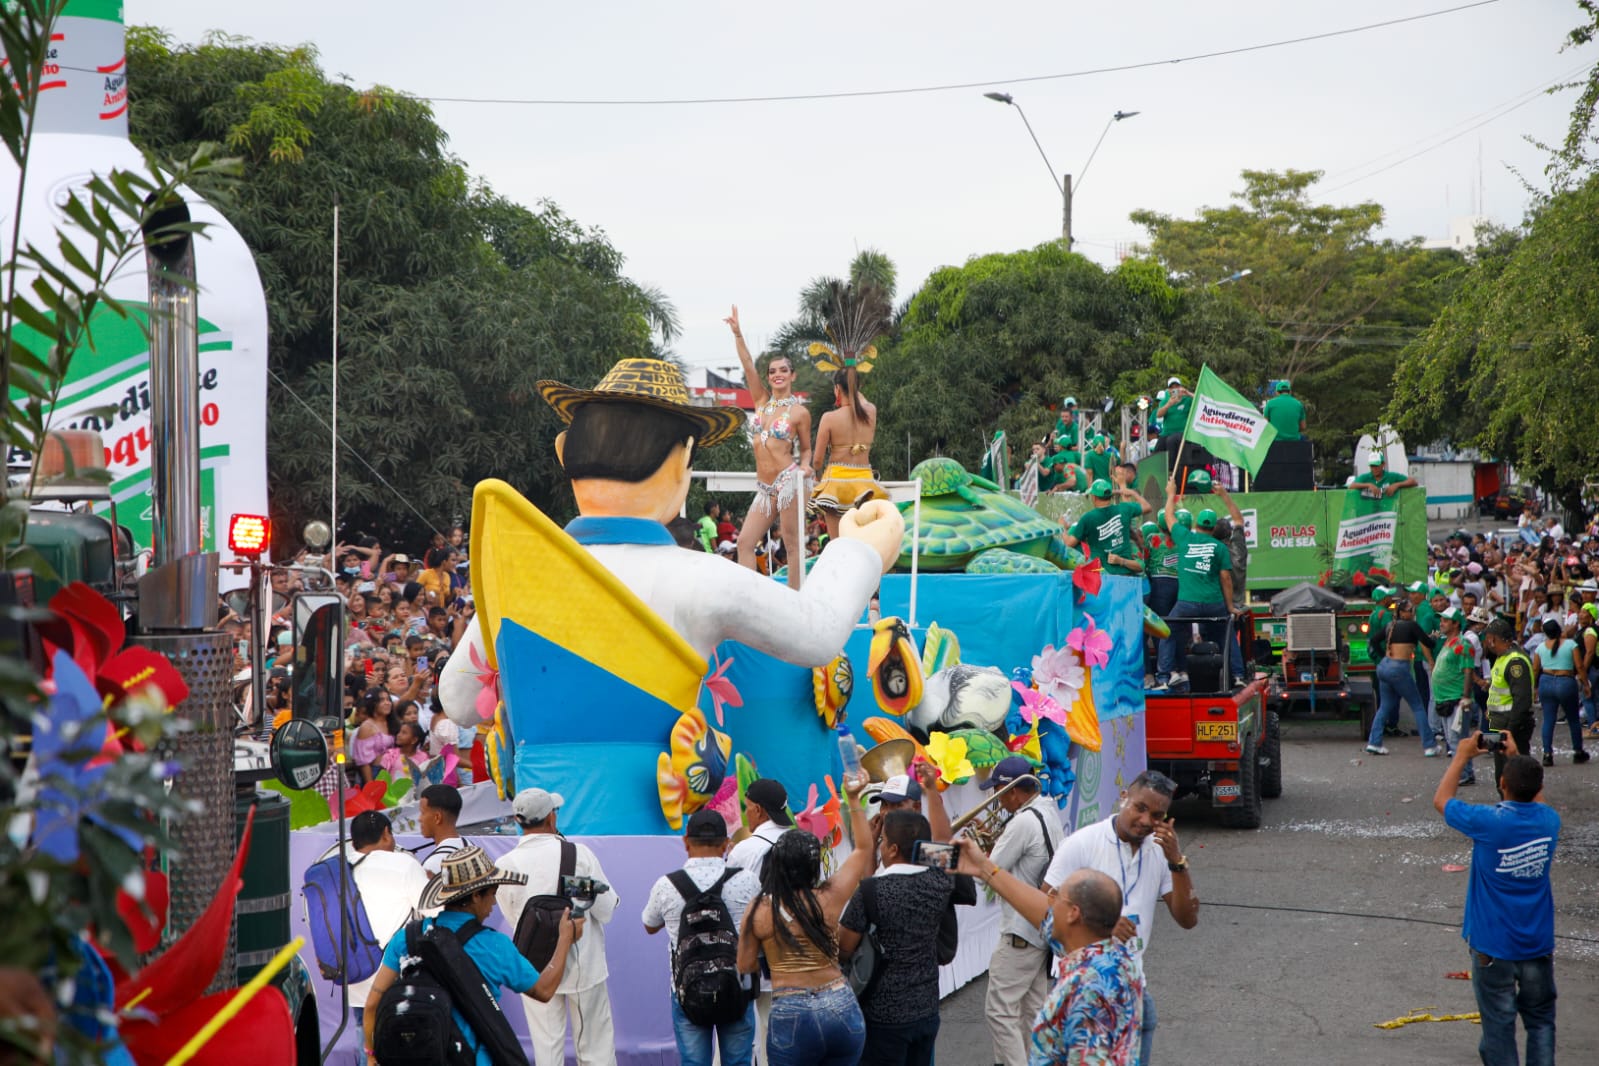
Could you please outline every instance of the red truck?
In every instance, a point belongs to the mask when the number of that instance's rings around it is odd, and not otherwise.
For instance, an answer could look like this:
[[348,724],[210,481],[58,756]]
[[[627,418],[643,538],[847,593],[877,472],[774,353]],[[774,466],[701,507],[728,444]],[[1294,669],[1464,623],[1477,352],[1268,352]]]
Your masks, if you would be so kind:
[[1148,766],[1171,777],[1179,787],[1175,798],[1194,793],[1208,798],[1222,825],[1235,828],[1258,828],[1262,820],[1264,798],[1276,798],[1282,793],[1281,737],[1278,713],[1266,708],[1267,682],[1263,679],[1221,692],[1146,693],[1146,746]]

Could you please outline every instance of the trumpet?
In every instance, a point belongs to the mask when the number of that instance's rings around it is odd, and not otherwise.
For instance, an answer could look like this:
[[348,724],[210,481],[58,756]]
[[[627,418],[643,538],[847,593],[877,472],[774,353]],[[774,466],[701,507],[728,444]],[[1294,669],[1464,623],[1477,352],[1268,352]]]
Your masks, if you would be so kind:
[[999,804],[1000,799],[1021,782],[1030,781],[1037,788],[1042,788],[1039,779],[1033,775],[1024,775],[1013,780],[997,790],[983,802],[960,816],[951,823],[951,833],[958,836],[964,829],[985,853],[990,852],[1003,832],[1008,820]]

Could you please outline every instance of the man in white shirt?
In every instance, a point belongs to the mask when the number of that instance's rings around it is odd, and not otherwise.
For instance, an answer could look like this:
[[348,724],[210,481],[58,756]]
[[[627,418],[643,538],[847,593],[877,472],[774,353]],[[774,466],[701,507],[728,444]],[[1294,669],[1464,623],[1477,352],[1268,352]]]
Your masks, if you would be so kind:
[[[607,883],[583,914],[588,920],[580,937],[571,945],[562,981],[547,1004],[525,996],[522,1000],[537,1066],[564,1065],[567,1016],[572,1016],[578,1066],[616,1066],[615,1037],[607,984],[608,972],[603,933],[620,899]],[[563,838],[557,829],[557,812],[564,802],[562,796],[537,787],[519,791],[513,801],[513,813],[523,832],[517,846],[496,861],[498,869],[527,876],[526,884],[506,884],[497,889],[497,901],[509,928],[515,931],[525,903],[533,895],[563,895],[560,873]],[[576,855],[572,876],[605,883],[605,874],[593,852],[585,844],[572,843]]]
[[445,859],[452,853],[466,846],[466,841],[457,834],[456,824],[462,809],[462,799],[457,789],[447,785],[431,785],[419,795],[419,827],[422,834],[433,841],[433,849],[421,865],[429,876],[437,876]]
[[[986,1013],[994,1050],[993,1062],[1010,1066],[1027,1066],[1032,1025],[1051,987],[1051,954],[1040,929],[1001,897],[1001,932],[989,965]],[[1011,756],[999,761],[982,787],[985,791],[1015,784],[999,800],[999,804],[1010,816],[990,857],[992,862],[1028,886],[1039,886],[1064,834],[1058,806],[1041,792],[1031,765],[1025,757]]]
[[[767,855],[775,841],[794,826],[793,818],[787,807],[786,787],[774,779],[761,778],[751,783],[745,793],[745,822],[751,834],[734,846],[728,856],[728,864],[750,872],[759,880],[762,876]],[[763,977],[756,1008],[755,1061],[765,1063],[765,1030],[771,1007],[772,993],[769,978]]]
[[[728,848],[727,826],[720,813],[701,809],[689,818],[684,837],[687,856],[682,871],[701,892],[717,883],[729,869],[737,871],[721,885],[720,896],[728,910],[735,930],[741,928],[745,909],[760,892],[760,881],[752,872],[733,867],[723,858]],[[721,1066],[748,1066],[752,1061],[755,1027],[753,1002],[740,1021],[711,1027],[695,1025],[683,1015],[674,992],[671,1002],[675,1035],[681,1066],[711,1066],[713,1059],[713,1040],[719,1051]],[[654,935],[664,929],[668,932],[669,963],[675,966],[679,927],[686,900],[667,874],[654,883],[641,917],[647,933]]]
[[[365,811],[350,821],[346,858],[352,865],[351,880],[360,897],[376,942],[385,945],[411,917],[427,881],[427,875],[412,855],[397,849],[389,820],[382,812]],[[349,1002],[355,1006],[358,1025],[374,976],[349,986]]]
[[[1112,878],[1123,892],[1123,914],[1112,935],[1127,944],[1142,969],[1143,954],[1154,927],[1154,909],[1163,900],[1178,924],[1187,930],[1197,926],[1200,902],[1168,813],[1176,782],[1155,771],[1144,771],[1124,789],[1118,811],[1110,817],[1077,830],[1061,843],[1045,875],[1045,889],[1052,894],[1074,870],[1092,868]],[[1146,976],[1140,1066],[1150,1064],[1156,1020],[1155,1007]],[[1153,838],[1155,847],[1145,846]]]

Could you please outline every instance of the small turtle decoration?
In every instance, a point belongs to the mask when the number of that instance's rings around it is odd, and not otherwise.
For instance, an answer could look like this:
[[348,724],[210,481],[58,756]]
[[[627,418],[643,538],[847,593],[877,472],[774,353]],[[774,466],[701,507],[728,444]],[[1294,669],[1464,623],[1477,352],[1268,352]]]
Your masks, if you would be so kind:
[[[919,463],[910,475],[921,482],[919,568],[931,571],[1003,572],[1051,572],[1074,567],[1084,556],[1063,543],[1060,525],[1005,493],[999,485],[966,471],[957,461],[946,457],[934,457]],[[910,569],[913,529],[907,528],[898,563],[899,569]],[[988,570],[981,557],[996,549],[1004,549],[1004,566]],[[913,503],[898,504],[909,522],[914,516]],[[1023,565],[1016,556],[1034,560]]]

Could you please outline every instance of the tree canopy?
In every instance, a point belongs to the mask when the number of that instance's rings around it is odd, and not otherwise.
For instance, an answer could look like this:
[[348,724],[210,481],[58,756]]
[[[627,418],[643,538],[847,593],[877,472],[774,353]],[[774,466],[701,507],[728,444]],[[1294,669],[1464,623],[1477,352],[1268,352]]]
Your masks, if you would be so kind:
[[487,476],[503,477],[557,517],[573,511],[551,444],[560,423],[538,396],[534,384],[545,377],[592,385],[616,359],[660,353],[652,328],[669,337],[676,314],[660,295],[623,275],[623,258],[599,230],[581,226],[548,201],[531,210],[494,193],[447,151],[446,138],[426,103],[380,87],[359,90],[324,75],[310,47],[286,48],[219,36],[182,47],[157,30],[133,27],[128,34],[131,133],[136,143],[179,157],[200,141],[224,141],[247,161],[239,188],[221,208],[254,250],[267,296],[270,328],[269,475],[274,519],[296,530],[304,517],[326,513],[329,496],[333,207],[340,203],[340,511],[346,530],[412,536],[467,516],[473,484]]

